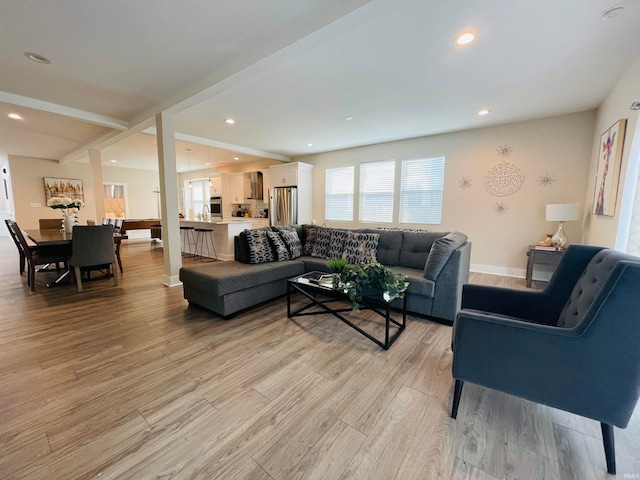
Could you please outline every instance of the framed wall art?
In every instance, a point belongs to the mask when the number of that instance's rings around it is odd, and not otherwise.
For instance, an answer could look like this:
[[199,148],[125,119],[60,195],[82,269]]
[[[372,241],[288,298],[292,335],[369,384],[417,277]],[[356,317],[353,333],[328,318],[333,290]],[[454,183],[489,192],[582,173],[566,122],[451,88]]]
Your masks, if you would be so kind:
[[592,214],[597,215],[614,216],[616,203],[626,125],[626,119],[619,119],[615,124],[602,134],[599,144],[598,162],[596,174],[596,180],[594,192],[593,207]]
[[72,199],[78,199],[84,201],[83,181],[79,179],[70,179],[51,177],[44,177],[45,198],[48,200],[53,197],[68,197]]

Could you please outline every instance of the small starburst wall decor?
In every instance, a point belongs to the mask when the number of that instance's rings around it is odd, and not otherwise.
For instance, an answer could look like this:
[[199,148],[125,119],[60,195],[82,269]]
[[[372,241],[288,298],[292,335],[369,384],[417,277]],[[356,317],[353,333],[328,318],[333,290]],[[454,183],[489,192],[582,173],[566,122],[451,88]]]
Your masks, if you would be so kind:
[[497,202],[493,208],[493,210],[495,214],[500,216],[504,215],[508,212],[509,208],[508,204],[507,204],[503,202]]
[[466,177],[462,177],[459,181],[459,188],[463,189],[464,190],[470,189],[472,186],[472,179],[470,179]]
[[506,157],[510,156],[513,152],[513,148],[507,144],[502,145],[498,146],[497,151],[497,155],[501,157]]
[[553,185],[554,183],[555,185],[556,180],[555,176],[548,173],[546,173],[539,176],[537,182],[540,186],[544,187],[548,187]]

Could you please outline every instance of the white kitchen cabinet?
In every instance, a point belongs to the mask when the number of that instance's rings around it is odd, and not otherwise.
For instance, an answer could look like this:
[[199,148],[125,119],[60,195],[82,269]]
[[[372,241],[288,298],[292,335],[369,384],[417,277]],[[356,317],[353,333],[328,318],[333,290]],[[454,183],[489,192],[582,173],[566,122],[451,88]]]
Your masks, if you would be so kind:
[[237,204],[246,203],[244,193],[244,189],[243,180],[244,176],[243,173],[228,174],[229,180],[229,187],[228,192],[224,192],[223,196],[227,196],[231,202]]
[[210,179],[210,196],[221,196],[223,192],[222,179],[223,178],[219,175],[215,175],[217,176],[211,176]]
[[284,186],[298,186],[298,171],[296,167],[291,167],[292,164],[288,164],[284,166],[279,165],[275,167],[271,165],[272,171],[272,180],[273,186],[277,187]]
[[272,180],[273,176],[271,170],[266,171],[262,171],[263,177],[263,201],[268,204],[269,202],[269,191],[273,186],[273,182]]
[[269,226],[269,220],[267,219],[258,219],[252,218],[250,219],[251,223],[251,229],[254,229],[261,228]]

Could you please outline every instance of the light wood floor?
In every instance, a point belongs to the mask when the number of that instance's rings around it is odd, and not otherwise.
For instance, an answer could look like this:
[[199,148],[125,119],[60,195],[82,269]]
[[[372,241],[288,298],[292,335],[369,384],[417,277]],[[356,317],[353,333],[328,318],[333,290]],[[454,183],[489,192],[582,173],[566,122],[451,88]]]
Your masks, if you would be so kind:
[[[285,299],[279,299],[226,322],[199,308],[189,308],[182,298],[182,289],[161,286],[162,253],[150,251],[147,243],[124,243],[122,253],[125,270],[118,288],[110,280],[88,281],[82,294],[67,285],[47,291],[40,276],[35,294],[28,291],[25,277],[19,277],[16,249],[8,237],[0,237],[0,305],[0,479],[130,479],[171,478],[280,480],[285,479],[608,479],[598,423],[469,384],[465,385],[458,421],[450,420],[451,373],[450,328],[411,316],[407,330],[387,352],[335,319],[324,316],[287,320]],[[628,430],[615,429],[619,478],[637,478],[640,473],[640,413],[638,408]],[[475,274],[472,281],[522,287],[524,281]]]

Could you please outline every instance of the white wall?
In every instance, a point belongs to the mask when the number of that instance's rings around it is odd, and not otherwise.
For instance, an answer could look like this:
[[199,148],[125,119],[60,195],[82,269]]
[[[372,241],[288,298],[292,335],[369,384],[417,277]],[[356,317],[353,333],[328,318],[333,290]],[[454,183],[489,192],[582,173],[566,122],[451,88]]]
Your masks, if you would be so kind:
[[[85,207],[79,211],[78,218],[83,225],[89,219],[100,221],[95,218],[94,187],[90,166],[82,163],[67,163],[61,164],[53,160],[8,155],[15,208],[15,218],[22,229],[37,229],[39,218],[60,218],[62,213],[46,206],[43,177],[73,178],[82,180],[85,196]],[[126,183],[128,187],[128,194],[130,218],[151,218],[157,215],[156,196],[153,192],[158,183],[158,173],[154,172],[105,166],[103,170],[103,181]],[[31,207],[31,204],[40,204],[40,207]]]
[[[300,157],[292,159],[314,164],[314,217],[320,223],[324,223],[325,170],[331,167],[380,160],[440,156],[446,157],[442,221],[441,225],[420,225],[416,227],[439,231],[458,230],[468,235],[472,243],[472,270],[524,277],[527,246],[544,238],[545,233],[554,233],[558,224],[545,221],[545,204],[552,203],[584,202],[590,163],[596,111],[580,113],[486,128],[387,143]],[[488,170],[503,161],[513,163],[525,173],[525,180],[520,190],[510,196],[496,197],[486,191],[483,184]],[[567,223],[567,233],[571,241],[576,242],[580,239],[581,222]],[[540,175],[551,174],[556,181],[553,185],[545,187],[539,184]],[[503,144],[512,147],[512,155],[505,157],[498,156],[497,149]],[[500,201],[509,207],[505,215],[499,215],[493,210]],[[473,185],[468,189],[461,189],[459,183],[462,178],[470,179]],[[348,226],[363,226],[357,220]],[[390,226],[401,226],[395,222]]]
[[[637,161],[640,138],[636,132],[639,112],[630,110],[631,103],[640,101],[640,56],[626,72],[598,109],[596,125],[592,143],[591,162],[589,174],[588,187],[585,198],[585,214],[586,218],[583,235],[586,243],[613,248],[624,246],[628,235],[627,225],[631,217],[630,213],[638,179]],[[626,132],[620,175],[620,179],[615,211],[615,217],[591,215],[601,135],[620,119],[627,119]],[[630,162],[632,152],[635,152],[635,162]],[[623,198],[627,199],[625,206],[627,210],[623,207]]]

